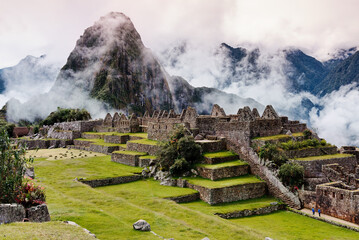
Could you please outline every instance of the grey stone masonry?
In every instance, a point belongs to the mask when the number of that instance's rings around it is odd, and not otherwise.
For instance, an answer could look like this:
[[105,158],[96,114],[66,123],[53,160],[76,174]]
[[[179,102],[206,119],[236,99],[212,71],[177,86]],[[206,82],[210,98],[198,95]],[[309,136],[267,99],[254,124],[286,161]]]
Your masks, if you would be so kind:
[[144,156],[146,154],[140,154],[142,153],[136,154],[131,154],[121,153],[121,151],[116,151],[111,154],[111,161],[127,165],[132,166],[139,166],[139,158],[140,156]]
[[314,156],[328,155],[335,154],[338,152],[337,147],[333,146],[334,147],[323,147],[313,148],[309,148],[294,150],[285,151],[285,155],[289,158],[302,158]]
[[23,220],[26,216],[25,208],[21,205],[17,204],[0,204],[0,223],[7,223],[23,221]]
[[218,157],[204,157],[202,161],[205,164],[214,164],[226,162],[233,161],[238,159],[238,155],[233,155],[235,156]]
[[129,135],[105,135],[104,138],[104,142],[107,143],[123,144],[127,144],[126,143],[129,139]]
[[180,196],[165,198],[171,200],[177,203],[181,203],[192,202],[197,200],[200,199],[200,194],[198,193],[195,193],[191,194]]
[[153,145],[137,143],[129,141],[127,143],[127,150],[131,151],[146,152],[150,155],[155,155],[158,150],[159,150],[159,146],[157,145]]
[[140,175],[133,175],[129,176],[124,176],[109,178],[101,179],[89,180],[83,179],[79,179],[78,181],[88,185],[92,187],[92,188],[119,184],[133,182],[142,179],[142,176]]
[[237,177],[238,176],[245,175],[249,173],[249,166],[250,165],[246,164],[244,165],[240,165],[232,166],[217,168],[209,168],[198,166],[197,169],[198,172],[201,177],[213,180],[213,181],[225,178]]
[[30,222],[40,222],[51,221],[50,215],[46,204],[42,204],[37,206],[36,206],[26,209],[27,217]]
[[204,152],[216,152],[224,150],[226,150],[226,146],[224,138],[223,140],[210,140],[204,139],[206,140],[196,140],[195,142],[200,145],[201,145],[203,153]]
[[220,203],[231,202],[261,197],[261,196],[265,195],[266,191],[266,182],[253,183],[249,183],[236,185],[222,188],[208,188],[201,186],[192,184],[188,182],[187,185],[188,187],[198,191],[200,194],[200,199],[212,205]]
[[115,151],[121,150],[125,149],[120,146],[109,146],[93,144],[90,144],[89,149],[91,151],[97,152],[109,155],[110,154]]

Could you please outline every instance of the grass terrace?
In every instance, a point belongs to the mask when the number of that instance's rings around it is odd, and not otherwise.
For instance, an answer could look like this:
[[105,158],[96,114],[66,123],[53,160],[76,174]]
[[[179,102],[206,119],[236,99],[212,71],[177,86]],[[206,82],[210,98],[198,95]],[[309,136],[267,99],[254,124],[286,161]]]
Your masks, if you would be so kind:
[[96,135],[103,136],[118,136],[129,135],[125,133],[113,132],[84,132],[84,134]]
[[145,155],[147,156],[142,156],[138,158],[140,159],[155,159],[158,157],[151,155]]
[[247,209],[255,209],[270,206],[270,203],[275,202],[281,202],[279,201],[273,197],[269,196],[264,196],[260,198],[259,198],[244,200],[228,203],[224,203],[213,205],[211,205],[205,202],[201,201],[200,200],[188,203],[183,203],[180,205],[208,214],[223,213],[227,213],[237,211],[241,211]]
[[[144,219],[150,223],[153,231],[165,238],[184,239],[201,239],[205,237],[218,240],[237,239],[263,239],[268,236],[275,239],[359,239],[359,233],[343,228],[338,227],[290,212],[282,211],[266,215],[229,220],[223,219],[214,215],[209,206],[204,203],[197,202],[182,204],[163,199],[163,197],[178,196],[184,194],[193,193],[194,190],[164,186],[152,180],[143,180],[124,184],[95,188],[73,180],[77,177],[85,177],[89,178],[108,177],[116,173],[130,174],[140,168],[131,167],[117,163],[111,163],[109,156],[78,159],[64,159],[50,160],[46,158],[36,159],[34,163],[37,178],[46,189],[48,207],[53,222],[44,224],[24,223],[1,225],[0,230],[0,239],[5,235],[7,239],[83,239],[77,236],[64,237],[67,230],[59,228],[41,231],[42,227],[48,225],[59,223],[55,221],[73,221],[94,233],[100,239],[138,239],[145,240],[159,239],[150,232],[142,232],[133,230],[132,224],[140,219]],[[214,206],[216,212],[226,212],[234,209],[236,204],[250,207],[256,204],[260,205],[273,200],[263,198],[258,203],[241,201],[236,203]],[[57,149],[46,149],[48,155],[54,155]],[[31,226],[28,228],[19,228],[23,226]],[[90,154],[85,150],[82,154]]]
[[136,133],[125,133],[128,135],[138,137],[147,139],[148,138],[148,134],[143,132],[140,132]]
[[185,178],[189,183],[200,186],[213,189],[214,188],[220,188],[238,185],[250,183],[255,183],[264,182],[253,175],[244,175],[242,176],[231,178],[218,180],[216,181],[211,181],[213,180],[197,177],[187,177]]
[[301,158],[296,158],[293,160],[302,161],[306,161],[323,160],[327,159],[342,158],[351,157],[354,155],[348,154],[335,154],[331,155],[328,155],[316,156]]
[[[255,140],[261,140],[263,141],[276,140],[288,138],[291,138],[291,136],[285,134],[281,134],[279,135],[275,135],[264,137],[257,137],[252,139]],[[296,133],[292,133],[292,136],[297,137],[303,136],[303,132],[300,132]]]
[[228,162],[216,164],[199,164],[195,166],[200,167],[201,167],[209,169],[216,169],[228,167],[239,166],[244,165],[248,165],[248,163],[244,161],[240,160],[238,160],[234,161]]
[[209,158],[214,158],[229,157],[236,156],[238,155],[230,151],[219,151],[221,152],[208,153],[204,153],[203,156]]
[[70,225],[63,222],[57,221],[52,221],[50,222],[39,223],[25,222],[20,222],[8,224],[1,225],[0,230],[0,239],[12,240],[27,239],[50,239],[73,240],[93,240],[94,238],[88,234],[80,227]]
[[160,142],[155,140],[147,139],[143,138],[145,139],[133,140],[127,142],[142,144],[149,145],[153,145],[155,146],[159,144]]
[[122,146],[120,147],[125,146],[126,148],[126,144],[122,144],[110,143],[105,143],[103,139],[91,139],[79,138],[74,140],[83,141],[87,141],[92,142],[92,144],[104,146]]

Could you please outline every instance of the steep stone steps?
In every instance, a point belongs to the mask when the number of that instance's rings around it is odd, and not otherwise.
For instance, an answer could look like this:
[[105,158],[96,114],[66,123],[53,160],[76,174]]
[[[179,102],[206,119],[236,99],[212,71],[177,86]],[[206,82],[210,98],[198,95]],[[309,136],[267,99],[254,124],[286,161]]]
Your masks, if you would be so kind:
[[139,139],[137,140],[131,140],[127,142],[127,150],[132,151],[146,152],[150,155],[155,155],[156,153],[159,149],[159,142],[154,140],[146,139]]
[[252,175],[246,175],[238,177],[213,181],[208,179],[200,178],[184,178],[186,182],[184,186],[197,190],[200,194],[200,199],[212,205],[220,203],[231,202],[248,199],[257,198],[265,195],[266,191],[266,183]]
[[216,152],[208,152],[203,154],[203,164],[215,164],[227,162],[237,160],[239,159],[239,156],[236,154],[230,151],[218,151]]
[[144,156],[149,155],[145,152],[130,151],[126,150],[127,151],[116,151],[112,152],[111,157],[111,161],[127,165],[132,166],[139,166],[140,158],[142,156]]
[[236,161],[227,162],[215,164],[200,164],[196,166],[198,172],[201,177],[206,178],[212,180],[217,180],[225,178],[229,178],[236,177],[249,174],[249,167],[248,163],[245,162],[240,160],[236,160]]

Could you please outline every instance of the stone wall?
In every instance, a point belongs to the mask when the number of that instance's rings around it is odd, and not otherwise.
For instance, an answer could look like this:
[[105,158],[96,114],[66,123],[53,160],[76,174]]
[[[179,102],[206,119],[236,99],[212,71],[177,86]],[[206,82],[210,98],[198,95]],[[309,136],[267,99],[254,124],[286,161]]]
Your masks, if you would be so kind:
[[26,213],[27,219],[31,222],[42,222],[51,221],[50,215],[46,204],[42,204],[40,205],[31,207],[27,209],[26,208]]
[[50,147],[59,148],[57,147],[62,147],[73,144],[73,141],[71,140],[58,140],[40,139],[36,140],[32,139],[31,140],[23,139],[17,139],[16,142],[17,143],[21,146],[27,147],[27,149],[46,149]]
[[299,190],[298,193],[299,193],[299,197],[302,203],[302,206],[305,208],[311,209],[311,208],[316,206],[316,192],[314,191]]
[[62,139],[67,140],[71,140],[82,137],[81,136],[81,132],[77,131],[62,130],[58,130],[53,128],[50,128],[48,132],[48,133],[47,137],[49,138]]
[[171,200],[177,203],[183,203],[192,202],[197,200],[201,198],[200,197],[199,193],[192,193],[194,194],[182,195],[184,196],[169,197],[165,199]]
[[138,166],[139,164],[139,159],[140,155],[135,155],[123,154],[119,152],[113,152],[111,155],[111,161],[127,165],[132,166]]
[[52,126],[53,128],[61,130],[69,131],[88,132],[93,131],[94,127],[97,126],[101,125],[103,122],[104,121],[100,119],[101,120],[78,121],[66,122],[56,123]]
[[0,204],[0,223],[4,223],[19,222],[23,221],[23,220],[26,216],[25,208],[21,205],[15,204]]
[[204,153],[213,152],[217,152],[221,151],[226,150],[226,144],[225,139],[222,139],[218,140],[196,140],[195,142],[200,145],[201,145],[202,149],[202,150]]
[[105,135],[104,138],[104,142],[107,143],[123,144],[127,144],[126,143],[129,139],[129,135]]
[[128,143],[127,141],[127,150],[132,151],[142,152],[146,152],[150,155],[155,155],[158,150],[159,150],[159,146],[157,145],[142,144],[129,141]]
[[125,149],[119,146],[109,146],[93,144],[90,144],[89,147],[89,151],[97,152],[109,155],[110,154],[115,151],[121,150]]
[[313,178],[324,177],[324,175],[322,171],[322,166],[325,165],[330,164],[337,163],[342,166],[345,170],[346,172],[350,173],[354,173],[355,169],[357,165],[356,159],[353,155],[352,157],[336,158],[317,160],[310,160],[306,161],[298,160],[291,160],[303,166],[305,171],[304,176],[306,178]]
[[214,181],[219,179],[226,178],[234,177],[248,174],[249,172],[249,165],[237,165],[239,166],[234,166],[222,168],[213,169],[201,167],[197,167],[197,170],[200,176],[204,178],[210,179]]
[[272,213],[272,212],[280,210],[285,209],[285,204],[280,204],[276,202],[274,202],[268,206],[260,208],[252,209],[247,209],[240,211],[231,212],[227,213],[215,213],[215,215],[217,215],[222,218],[226,219],[237,218],[246,217],[256,215],[260,215]]
[[106,186],[119,184],[132,182],[135,181],[142,179],[142,175],[132,175],[130,176],[124,176],[109,178],[102,179],[88,180],[84,179],[80,179],[79,182],[86,184],[92,187],[92,188]]
[[285,151],[285,155],[289,158],[303,158],[312,156],[316,156],[327,155],[336,154],[338,150],[337,151],[337,147],[333,146],[334,147],[326,147],[308,148],[295,150],[291,150]]
[[321,209],[322,213],[326,214],[342,219],[358,224],[359,224],[359,189],[354,190],[346,189],[344,185],[340,182],[333,182],[320,185],[318,185],[316,189],[316,193],[317,197],[316,202],[317,203],[316,208]]
[[238,185],[222,188],[208,188],[201,186],[196,185],[187,182],[188,187],[198,191],[200,194],[200,199],[212,205],[220,203],[231,202],[261,197],[261,196],[265,195],[266,191],[266,184],[263,182],[255,183],[251,183]]

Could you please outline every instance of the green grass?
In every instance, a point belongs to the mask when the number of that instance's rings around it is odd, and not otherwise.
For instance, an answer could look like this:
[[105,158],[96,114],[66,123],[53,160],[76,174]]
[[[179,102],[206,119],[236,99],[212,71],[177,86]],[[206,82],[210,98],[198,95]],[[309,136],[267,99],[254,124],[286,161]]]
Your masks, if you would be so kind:
[[155,146],[159,144],[159,141],[148,139],[140,139],[138,140],[133,140],[129,141],[129,142],[148,145],[153,145]]
[[348,154],[334,154],[332,155],[328,155],[316,156],[301,158],[295,158],[294,160],[302,161],[306,161],[321,160],[337,158],[341,158],[350,157],[354,155]]
[[181,205],[203,213],[209,214],[222,213],[227,213],[237,211],[241,211],[247,209],[253,209],[260,208],[268,206],[270,206],[270,203],[275,202],[279,202],[274,197],[268,196],[264,196],[264,197],[233,202],[231,203],[223,203],[215,205],[211,205],[205,202],[201,201],[200,200],[188,203],[182,203]]
[[73,140],[82,141],[94,142],[100,139],[90,139],[82,138],[78,138]]
[[133,136],[134,136],[147,139],[148,138],[148,134],[146,133],[140,132],[138,133],[128,133],[128,135]]
[[[218,240],[237,239],[263,239],[268,236],[275,239],[359,239],[359,233],[346,229],[333,226],[307,217],[284,211],[266,215],[232,220],[226,220],[214,215],[210,207],[204,203],[177,204],[172,201],[162,199],[164,197],[180,195],[193,190],[161,186],[156,181],[141,181],[105,187],[93,188],[73,180],[77,177],[85,175],[89,178],[102,175],[110,175],[106,173],[113,171],[114,165],[110,164],[109,156],[105,156],[106,162],[86,159],[54,160],[36,159],[34,165],[37,178],[46,189],[47,201],[52,220],[59,221],[69,220],[75,222],[94,233],[100,240],[113,239],[157,239],[159,238],[148,232],[133,231],[132,224],[139,219],[144,219],[150,223],[153,231],[166,238],[183,239],[201,239],[205,237]],[[232,206],[226,204],[222,206],[214,206],[216,212],[231,210]],[[32,230],[26,231],[30,234],[38,234],[35,226]],[[128,166],[116,163],[112,163],[124,169]],[[254,206],[254,202],[247,202],[242,206],[249,205]],[[13,225],[6,225],[8,233]],[[16,237],[13,239],[31,239],[31,235],[29,238]],[[52,239],[48,237],[39,237],[34,239]],[[235,203],[239,208],[244,201]],[[63,239],[60,232],[57,239]],[[127,172],[134,167],[122,171]],[[3,224],[0,229],[5,229]]]
[[250,216],[252,217],[234,219],[228,220],[232,223],[240,225],[242,224],[254,229],[274,239],[287,239],[291,240],[314,239],[339,240],[359,239],[359,233],[352,231],[347,232],[344,228],[334,226],[308,217],[304,217],[298,214],[286,211],[279,211],[271,214],[259,216]]
[[103,136],[119,136],[128,135],[127,133],[111,132],[84,132],[84,134],[94,135]]
[[[275,135],[264,137],[257,137],[252,140],[259,140],[266,141],[273,140],[277,140],[285,138],[291,138],[291,136],[285,134],[281,134],[279,135]],[[303,136],[303,133],[301,132],[297,133],[293,133],[292,135],[295,137]]]
[[234,161],[228,162],[216,164],[199,164],[195,166],[200,167],[201,167],[209,169],[217,169],[221,168],[237,166],[244,165],[248,165],[248,163],[241,160],[238,160]]
[[0,227],[0,239],[12,240],[27,239],[50,239],[74,240],[72,239],[81,240],[93,240],[94,238],[85,232],[81,227],[69,225],[62,222],[56,221],[39,223],[25,222],[20,222],[2,225]]
[[219,151],[221,152],[208,153],[204,153],[203,156],[209,158],[218,158],[225,157],[238,156],[238,155],[230,151]]
[[155,159],[158,157],[151,155],[148,155],[139,157],[141,159]]
[[196,185],[202,186],[208,188],[220,188],[237,185],[249,183],[255,183],[264,182],[252,175],[246,175],[238,177],[225,179],[214,181],[211,180],[198,177],[186,177],[185,179],[190,183]]
[[112,153],[119,153],[129,155],[137,155],[144,156],[148,154],[145,152],[129,151],[125,150],[126,151],[115,151]]

